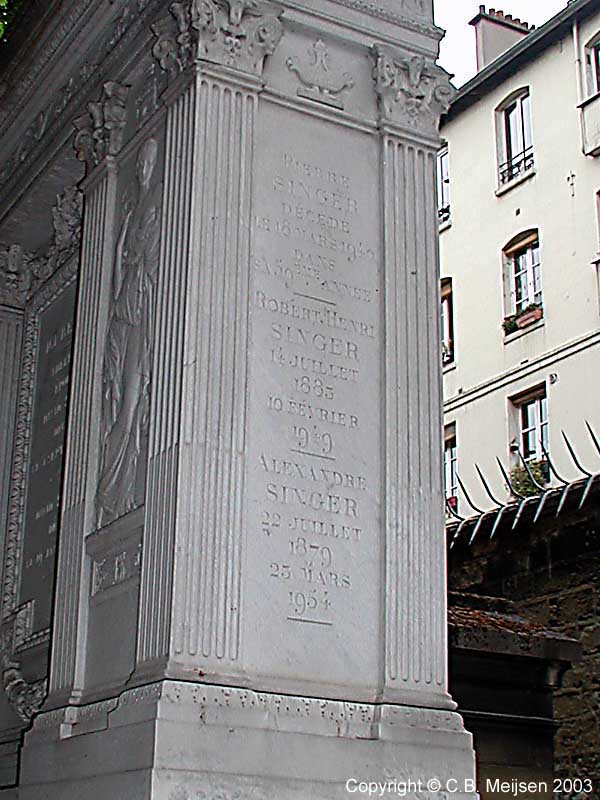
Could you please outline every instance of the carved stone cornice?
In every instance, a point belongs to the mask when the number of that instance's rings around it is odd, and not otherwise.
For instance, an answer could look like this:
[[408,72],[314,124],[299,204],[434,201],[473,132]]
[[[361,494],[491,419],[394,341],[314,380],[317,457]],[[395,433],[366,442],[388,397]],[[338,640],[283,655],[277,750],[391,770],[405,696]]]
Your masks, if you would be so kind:
[[332,0],[337,4],[360,12],[374,18],[379,19],[438,40],[442,38],[443,32],[432,23],[430,15],[426,11],[421,13],[411,8],[412,3],[419,0],[406,0],[398,11],[393,10],[387,5],[369,0]]
[[126,120],[126,102],[130,86],[122,85],[114,81],[109,81],[103,84],[101,99],[97,102],[88,103],[88,112],[74,120],[76,131],[74,146],[78,159],[85,162],[89,173],[96,166],[108,155],[117,155],[123,143],[123,137]]
[[373,49],[375,58],[374,79],[379,102],[379,115],[381,123],[393,125],[435,138],[438,134],[441,115],[448,109],[453,93],[449,74],[435,63],[420,56],[382,45],[375,45]]
[[157,38],[153,48],[154,55],[171,81],[197,59],[220,64],[257,76],[262,74],[265,57],[273,53],[283,34],[283,27],[280,20],[283,10],[272,2],[254,0],[185,0],[169,5],[170,16],[162,18],[151,27]]

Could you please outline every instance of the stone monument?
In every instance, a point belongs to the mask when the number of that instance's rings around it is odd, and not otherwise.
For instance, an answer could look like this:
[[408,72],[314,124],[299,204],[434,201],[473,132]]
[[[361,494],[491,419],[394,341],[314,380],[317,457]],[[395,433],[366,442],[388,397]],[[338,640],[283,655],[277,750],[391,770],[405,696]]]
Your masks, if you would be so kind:
[[438,278],[434,173],[439,118],[451,98],[448,77],[435,63],[441,32],[433,26],[432,0],[285,0],[80,0],[60,4],[38,25],[5,70],[0,127],[0,330],[4,383],[0,405],[3,555],[1,647],[4,692],[0,705],[0,775],[8,798],[78,800],[84,795],[109,800],[331,800],[350,796],[361,781],[412,783],[408,796],[474,798],[472,742],[447,691],[445,576],[440,450],[441,425]]

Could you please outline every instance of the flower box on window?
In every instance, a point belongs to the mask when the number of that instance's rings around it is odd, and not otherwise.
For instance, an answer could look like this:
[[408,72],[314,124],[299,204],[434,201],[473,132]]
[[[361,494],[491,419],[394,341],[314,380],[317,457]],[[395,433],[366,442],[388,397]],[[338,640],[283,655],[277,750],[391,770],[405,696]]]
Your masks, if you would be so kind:
[[540,305],[532,304],[521,311],[520,314],[516,315],[516,323],[518,328],[522,329],[540,320],[543,316],[543,309]]
[[518,330],[523,329],[543,318],[543,307],[538,304],[530,304],[519,312],[519,313],[507,316],[504,320],[502,324],[503,329],[506,335],[516,332]]

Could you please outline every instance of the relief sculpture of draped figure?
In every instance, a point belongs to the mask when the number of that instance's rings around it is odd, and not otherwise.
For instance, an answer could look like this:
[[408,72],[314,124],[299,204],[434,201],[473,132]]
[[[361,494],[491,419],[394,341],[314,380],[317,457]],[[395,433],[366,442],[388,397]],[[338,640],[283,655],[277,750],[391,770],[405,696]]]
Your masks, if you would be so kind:
[[154,287],[159,255],[159,212],[156,201],[157,191],[153,178],[157,157],[157,141],[150,138],[140,149],[136,162],[137,196],[132,206],[126,202],[124,217],[116,247],[103,373],[103,396],[101,434],[101,460],[97,496],[98,528],[134,509],[140,502],[136,497],[144,464],[141,457],[148,428],[151,362],[151,332],[154,298]]

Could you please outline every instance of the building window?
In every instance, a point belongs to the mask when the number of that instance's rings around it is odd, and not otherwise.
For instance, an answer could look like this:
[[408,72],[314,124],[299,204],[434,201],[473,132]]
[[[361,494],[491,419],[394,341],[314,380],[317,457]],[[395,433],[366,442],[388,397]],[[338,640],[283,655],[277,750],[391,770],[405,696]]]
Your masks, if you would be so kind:
[[441,284],[441,324],[442,346],[442,363],[445,366],[454,362],[454,340],[453,317],[453,303],[452,282],[452,278],[443,278]]
[[448,147],[446,146],[438,153],[437,162],[437,193],[438,215],[440,226],[450,221],[450,190],[449,167],[449,154]]
[[446,501],[451,508],[456,512],[458,508],[458,490],[457,467],[457,456],[456,427],[454,423],[445,427],[444,432],[444,484]]
[[506,314],[503,325],[504,331],[508,334],[525,327],[541,319],[543,315],[540,245],[537,229],[516,236],[503,250],[504,262],[505,306]]
[[545,460],[545,454],[548,450],[548,417],[547,398],[545,386],[541,386],[529,391],[525,394],[511,400],[516,410],[518,419],[518,444],[521,454],[525,460],[539,462]]
[[598,242],[598,250],[592,262],[595,267],[596,273],[596,285],[599,313],[600,311],[600,191],[597,191],[595,196],[596,204],[596,218]]
[[499,181],[501,186],[521,176],[533,168],[534,160],[531,114],[531,105],[529,91],[525,90],[502,105],[497,112],[499,163]]
[[600,36],[596,36],[592,41],[585,49],[586,69],[588,96],[592,96],[600,92]]

